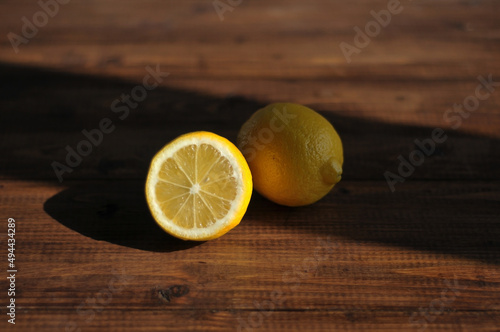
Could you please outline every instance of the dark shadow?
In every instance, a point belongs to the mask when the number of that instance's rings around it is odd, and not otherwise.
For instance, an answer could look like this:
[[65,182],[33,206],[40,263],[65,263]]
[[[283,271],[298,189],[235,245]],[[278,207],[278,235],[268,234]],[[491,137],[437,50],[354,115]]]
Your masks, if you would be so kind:
[[46,201],[43,209],[53,218],[65,226],[95,240],[104,241],[128,247],[151,251],[166,252],[188,249],[199,245],[204,242],[184,241],[169,235],[158,226],[151,216],[143,194],[144,185],[142,181],[126,180],[128,181],[96,181],[89,184],[78,184],[60,192]]
[[[332,242],[342,237],[342,241],[362,243],[377,243],[415,249],[414,257],[422,257],[423,261],[446,255],[453,255],[490,264],[500,264],[500,252],[499,197],[500,189],[498,183],[448,182],[425,181],[421,183],[409,183],[392,195],[384,182],[354,181],[341,181],[324,199],[310,206],[291,208],[277,205],[254,193],[249,209],[245,217],[252,226],[262,226],[271,222],[287,232],[298,234],[312,232],[324,236],[333,235]],[[352,253],[354,259],[369,259],[368,255]],[[343,250],[341,245],[338,250]]]
[[[219,98],[198,93],[163,87],[149,92],[147,98],[122,121],[110,108],[111,102],[123,93],[129,93],[136,83],[106,78],[98,78],[2,64],[0,68],[2,79],[0,85],[0,119],[1,151],[0,174],[4,178],[37,180],[57,184],[57,179],[51,166],[52,161],[65,162],[67,144],[74,148],[84,137],[81,131],[96,128],[102,118],[109,117],[117,127],[69,174],[65,174],[63,186],[68,187],[45,202],[44,208],[47,214],[65,226],[91,238],[138,249],[154,251],[169,251],[186,249],[200,244],[178,240],[162,232],[151,217],[144,199],[144,182],[151,158],[163,145],[180,134],[197,130],[208,130],[226,137],[234,142],[239,128],[252,113],[263,105],[257,102],[233,96]],[[343,179],[326,198],[311,207],[288,208],[275,205],[255,193],[241,227],[270,222],[288,230],[340,236],[357,241],[383,243],[443,254],[450,254],[496,264],[500,263],[500,224],[496,219],[500,211],[498,183],[490,180],[500,180],[499,139],[448,131],[449,139],[435,150],[405,183],[398,184],[396,192],[392,194],[382,176],[386,170],[397,172],[398,155],[407,156],[416,147],[413,140],[429,138],[433,128],[391,124],[337,115],[334,111],[322,112],[334,125],[343,139],[345,158]],[[460,180],[447,182],[441,180]]]

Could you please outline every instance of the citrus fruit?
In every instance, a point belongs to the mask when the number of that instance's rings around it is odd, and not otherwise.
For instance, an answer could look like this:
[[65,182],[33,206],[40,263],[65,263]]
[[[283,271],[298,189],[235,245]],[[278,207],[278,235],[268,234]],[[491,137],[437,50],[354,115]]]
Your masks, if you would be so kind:
[[202,241],[218,238],[239,224],[248,206],[252,191],[252,178],[248,165],[240,151],[228,140],[215,134],[207,132],[193,132],[181,136],[175,139],[162,148],[153,158],[146,181],[146,198],[152,214],[157,223],[167,232],[176,237],[186,240],[195,240]]
[[318,113],[304,106],[290,103],[274,103],[263,108],[254,113],[247,122],[243,124],[238,135],[237,145],[247,160],[252,173],[254,186],[259,193],[274,202],[285,206],[300,206],[314,203],[326,195],[341,178],[343,162],[343,149],[341,140],[331,123]]

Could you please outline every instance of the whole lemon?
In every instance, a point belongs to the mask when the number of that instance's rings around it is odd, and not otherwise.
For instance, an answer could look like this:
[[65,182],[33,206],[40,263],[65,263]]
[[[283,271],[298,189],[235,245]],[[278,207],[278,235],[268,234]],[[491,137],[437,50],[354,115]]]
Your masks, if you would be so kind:
[[291,103],[273,103],[255,112],[239,131],[237,142],[238,147],[246,158],[252,173],[255,189],[262,195],[276,203],[288,206],[299,206],[311,204],[319,200],[326,195],[341,178],[343,161],[343,149],[341,139],[332,125],[322,116],[308,107]]

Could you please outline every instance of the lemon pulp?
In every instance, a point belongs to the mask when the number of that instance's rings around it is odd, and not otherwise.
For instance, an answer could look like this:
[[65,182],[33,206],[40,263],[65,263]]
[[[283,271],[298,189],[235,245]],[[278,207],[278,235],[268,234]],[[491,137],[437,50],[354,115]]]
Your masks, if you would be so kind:
[[196,132],[181,136],[164,147],[153,159],[146,185],[146,197],[153,216],[159,225],[169,233],[180,238],[190,240],[205,240],[218,237],[230,230],[239,223],[245,212],[250,199],[252,188],[252,183],[250,171],[244,158],[236,147],[226,139],[214,134],[206,132]]

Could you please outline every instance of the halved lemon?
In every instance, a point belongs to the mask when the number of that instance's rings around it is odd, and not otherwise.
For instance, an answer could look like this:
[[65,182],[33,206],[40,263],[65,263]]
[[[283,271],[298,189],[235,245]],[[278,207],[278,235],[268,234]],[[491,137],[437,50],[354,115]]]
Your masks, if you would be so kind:
[[157,223],[168,233],[181,239],[203,241],[218,238],[239,224],[247,209],[251,196],[253,185],[249,167],[244,157],[234,144],[222,137],[209,132],[193,132],[181,136],[170,142],[157,153],[152,161],[146,181],[146,198],[152,214]]

